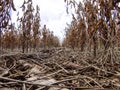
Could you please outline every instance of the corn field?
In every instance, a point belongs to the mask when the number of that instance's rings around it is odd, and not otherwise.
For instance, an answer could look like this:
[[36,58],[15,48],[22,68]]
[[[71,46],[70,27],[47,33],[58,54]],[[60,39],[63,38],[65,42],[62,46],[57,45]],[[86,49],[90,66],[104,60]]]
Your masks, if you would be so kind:
[[[120,0],[83,0],[78,2],[75,0],[64,0],[66,13],[71,15],[72,19],[70,23],[66,26],[64,30],[63,29],[65,36],[62,42],[47,26],[47,24],[41,25],[40,9],[38,5],[34,6],[33,3],[36,0],[25,0],[21,6],[22,11],[23,15],[21,17],[20,14],[22,12],[18,12],[17,17],[17,22],[13,23],[11,19],[11,10],[16,11],[14,0],[1,0],[0,3],[0,90],[99,90],[103,89],[120,90]],[[70,12],[72,9],[73,13]]]

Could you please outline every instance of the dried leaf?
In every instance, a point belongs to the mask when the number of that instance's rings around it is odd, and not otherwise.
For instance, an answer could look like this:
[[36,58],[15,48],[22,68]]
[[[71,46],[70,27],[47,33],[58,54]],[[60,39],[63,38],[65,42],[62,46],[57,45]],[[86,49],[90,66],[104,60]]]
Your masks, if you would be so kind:
[[14,5],[13,0],[11,2],[12,8],[15,12],[16,10],[16,9]]

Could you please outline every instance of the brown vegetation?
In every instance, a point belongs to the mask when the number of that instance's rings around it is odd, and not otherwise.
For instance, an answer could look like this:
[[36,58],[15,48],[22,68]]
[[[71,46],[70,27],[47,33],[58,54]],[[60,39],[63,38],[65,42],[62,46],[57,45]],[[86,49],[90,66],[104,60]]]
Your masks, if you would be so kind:
[[120,90],[120,7],[118,6],[119,0],[84,0],[78,3],[74,0],[64,0],[67,5],[66,11],[70,15],[69,11],[70,7],[76,11],[72,16],[72,20],[70,24],[67,24],[67,27],[65,29],[65,37],[62,43],[61,48],[59,38],[54,35],[52,31],[50,31],[48,27],[47,29],[47,25],[41,26],[40,23],[40,10],[37,5],[34,9],[32,0],[27,0],[29,1],[24,0],[23,4],[21,7],[24,16],[20,17],[18,12],[18,26],[11,22],[10,17],[10,8],[16,10],[14,6],[13,0],[1,0],[0,3],[0,89],[15,90],[80,90],[107,89]]
[[[32,0],[27,0],[29,1],[24,1],[23,5],[21,7],[23,12],[23,16],[21,17],[19,17],[19,13],[18,12],[18,17],[17,21],[19,22],[17,27],[16,29],[15,24],[7,25],[6,23],[6,28],[2,26],[1,29],[4,32],[0,34],[1,35],[0,39],[1,45],[0,44],[1,49],[12,49],[10,50],[17,49],[22,50],[23,54],[25,52],[33,51],[31,50],[37,50],[42,47],[58,47],[60,45],[59,40],[56,36],[54,36],[53,32],[52,32],[44,26],[43,30],[40,29],[40,10],[38,6],[36,6],[36,12],[34,12],[35,10],[32,3]],[[1,25],[3,25],[4,21],[0,21],[2,22]],[[7,20],[7,17],[3,17],[6,18]],[[1,14],[3,13],[4,14],[2,11]],[[12,7],[14,8],[13,5]],[[8,11],[7,13],[9,13]],[[8,21],[7,22],[8,24]]]
[[[76,50],[65,48],[57,48],[53,49],[43,49],[36,53],[11,53],[5,54],[0,56],[0,85],[0,89],[15,90],[23,89],[24,90],[28,89],[31,90],[37,90],[35,89],[42,90],[82,90],[97,90],[106,89],[119,90],[120,86],[120,61],[114,65],[114,68],[111,63],[112,62],[107,62],[104,67],[98,62],[97,58],[96,57],[95,59],[93,54],[88,52],[86,53],[81,52],[79,49],[74,49]],[[115,51],[117,54],[118,59],[116,57],[116,60],[120,60],[120,52]],[[99,56],[102,54],[100,53],[97,55]],[[98,59],[102,59],[101,57]]]
[[[97,51],[98,51],[102,49],[107,50],[107,49],[116,47],[116,44],[119,42],[117,37],[119,37],[118,32],[119,34],[119,25],[117,21],[119,21],[119,8],[117,5],[118,2],[117,1],[115,2],[111,0],[104,1],[98,0],[99,1],[93,0],[88,0],[84,1],[84,4],[81,3],[81,1],[78,5],[74,0],[70,0],[66,1],[69,8],[69,5],[73,5],[75,9],[75,15],[72,14],[73,18],[73,19],[70,25],[68,25],[66,32],[66,37],[63,43],[63,46],[68,46],[68,45],[72,47],[80,47],[82,52],[83,50],[84,52],[84,48],[90,48],[86,50],[92,51],[92,49],[95,57],[97,53]],[[116,4],[114,7],[113,3],[117,3]],[[113,11],[117,13],[115,15],[113,12]]]
[[2,38],[3,34],[2,36],[3,30],[4,29],[8,26],[9,21],[11,17],[10,16],[10,11],[11,7],[14,11],[16,10],[14,6],[13,0],[7,0],[3,1],[5,0],[0,0],[0,48],[1,50],[2,42]]

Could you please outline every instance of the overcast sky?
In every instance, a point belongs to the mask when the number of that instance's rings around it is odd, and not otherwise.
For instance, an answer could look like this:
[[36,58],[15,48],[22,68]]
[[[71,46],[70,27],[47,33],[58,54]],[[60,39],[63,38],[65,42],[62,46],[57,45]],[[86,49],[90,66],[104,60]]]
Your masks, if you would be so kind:
[[[49,29],[54,32],[54,34],[60,38],[61,39],[63,39],[64,35],[64,29],[66,25],[66,23],[70,23],[71,21],[71,15],[66,13],[66,5],[64,1],[65,0],[33,0],[34,4],[33,2],[34,6],[35,6],[37,3],[40,8],[41,25],[42,27],[45,23]],[[14,0],[15,6],[16,8],[20,8],[21,4],[22,6],[23,0],[21,0],[17,1],[19,0]],[[13,20],[15,23],[16,14],[18,13],[14,13],[12,14]]]
[[[71,15],[66,13],[66,5],[64,1],[65,0],[33,0],[33,4],[34,6],[38,5],[40,8],[41,25],[42,27],[45,23],[49,29],[54,32],[54,34],[60,38],[62,40],[64,36],[64,29],[66,25],[66,23],[70,23],[71,21]],[[17,9],[18,11],[23,2],[23,0],[14,0],[15,6]],[[16,22],[15,19],[16,21],[17,15],[17,11],[15,14],[15,11],[12,15],[13,18],[12,18],[14,22]],[[83,1],[81,0],[75,0],[79,2],[79,1]],[[120,7],[120,4],[119,5]]]

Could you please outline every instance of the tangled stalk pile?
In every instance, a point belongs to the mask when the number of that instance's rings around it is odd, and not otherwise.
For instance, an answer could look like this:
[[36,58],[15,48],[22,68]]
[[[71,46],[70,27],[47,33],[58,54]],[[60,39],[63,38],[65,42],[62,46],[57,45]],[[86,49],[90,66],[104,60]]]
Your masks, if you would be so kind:
[[74,50],[67,48],[54,48],[52,49],[44,49],[39,51],[39,52],[26,54],[18,53],[10,54],[4,54],[0,56],[0,89],[15,90],[85,90],[92,89],[90,90],[97,89],[108,89],[119,90],[120,88],[120,51],[116,50],[114,50],[114,54],[112,53],[111,55],[111,50],[107,51],[107,53],[99,52],[95,58],[91,53],[87,52],[80,52],[78,48]]

